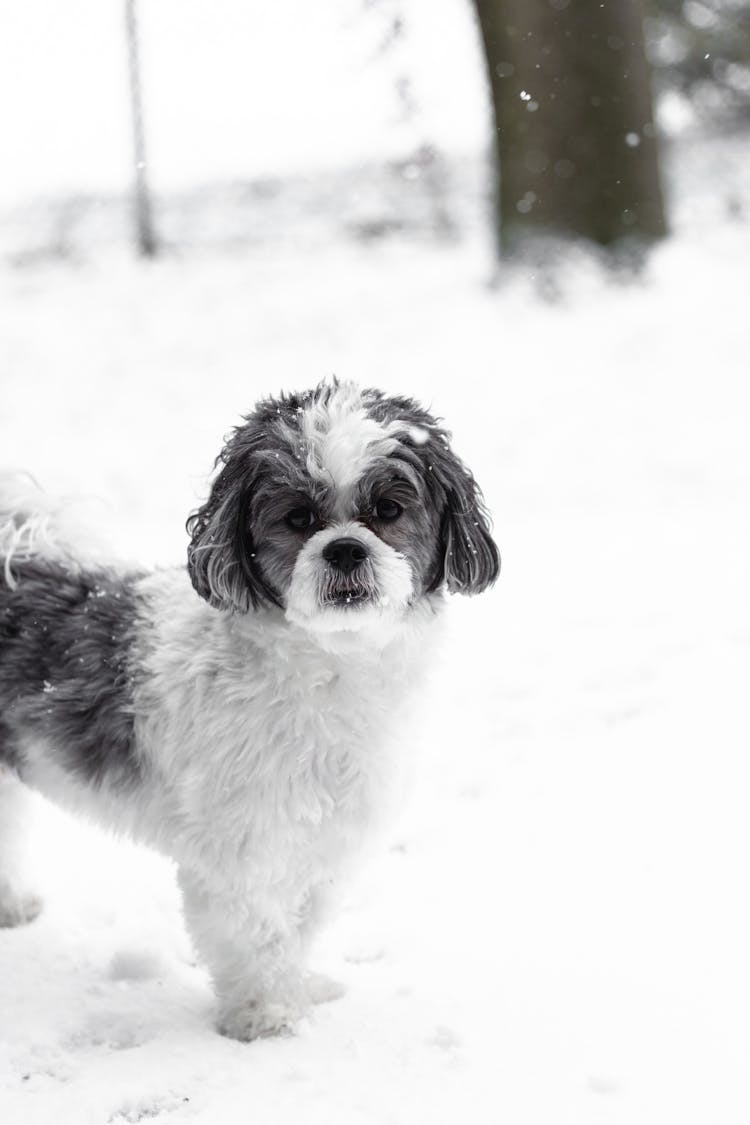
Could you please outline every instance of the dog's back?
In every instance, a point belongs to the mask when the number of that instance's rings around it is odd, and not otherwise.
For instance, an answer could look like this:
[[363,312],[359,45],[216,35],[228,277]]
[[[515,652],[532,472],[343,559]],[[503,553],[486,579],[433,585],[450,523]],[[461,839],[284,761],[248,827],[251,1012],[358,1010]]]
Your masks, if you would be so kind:
[[79,563],[66,545],[60,507],[34,486],[15,478],[0,480],[0,761],[24,775],[28,746],[41,740],[63,770],[77,772],[80,781],[99,783],[106,773],[108,782],[128,782],[135,768],[131,754],[133,718],[129,655],[136,612],[135,574],[119,574],[109,568]]

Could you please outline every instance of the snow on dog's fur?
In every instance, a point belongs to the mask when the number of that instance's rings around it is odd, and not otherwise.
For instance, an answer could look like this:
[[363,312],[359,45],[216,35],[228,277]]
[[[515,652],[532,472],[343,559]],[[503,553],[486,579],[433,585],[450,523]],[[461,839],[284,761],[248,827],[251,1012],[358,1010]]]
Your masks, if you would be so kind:
[[189,520],[188,568],[149,573],[91,562],[65,524],[66,508],[13,478],[0,486],[0,925],[33,918],[39,904],[13,882],[13,811],[22,783],[164,852],[176,860],[189,930],[214,979],[222,1032],[244,1040],[287,1028],[321,993],[320,982],[304,969],[308,942],[358,850],[388,807],[404,748],[397,745],[400,708],[424,664],[425,638],[449,592],[478,593],[494,581],[500,564],[478,488],[435,419],[411,401],[335,381],[311,391],[262,401],[226,441],[208,500]]

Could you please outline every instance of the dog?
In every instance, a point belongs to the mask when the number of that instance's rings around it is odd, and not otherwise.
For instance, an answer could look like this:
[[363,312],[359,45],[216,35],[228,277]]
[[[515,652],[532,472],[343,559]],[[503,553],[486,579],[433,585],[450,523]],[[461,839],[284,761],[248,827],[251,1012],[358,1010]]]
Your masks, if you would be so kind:
[[501,564],[480,490],[439,421],[412,400],[333,379],[306,392],[262,400],[226,440],[207,501],[189,518],[187,567],[146,572],[85,559],[64,528],[65,510],[29,487],[19,502],[7,485],[0,492],[0,924],[13,925],[34,918],[40,903],[18,887],[10,859],[23,784],[176,860],[187,928],[215,983],[219,1031],[241,1041],[289,1030],[312,1002],[326,998],[333,986],[305,970],[307,949],[356,857],[390,806],[405,751],[397,742],[401,711],[426,663],[431,631],[451,593],[477,594],[495,582]]

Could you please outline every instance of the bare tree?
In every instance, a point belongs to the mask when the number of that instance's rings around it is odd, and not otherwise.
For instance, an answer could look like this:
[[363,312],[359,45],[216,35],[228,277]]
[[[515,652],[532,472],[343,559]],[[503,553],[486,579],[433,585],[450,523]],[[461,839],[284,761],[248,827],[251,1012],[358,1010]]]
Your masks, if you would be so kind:
[[512,251],[531,233],[574,234],[608,246],[628,235],[651,241],[666,233],[658,170],[658,158],[639,0],[474,0],[483,40],[492,95],[499,167],[496,212],[501,251]]
[[135,167],[134,188],[134,206],[137,244],[140,254],[149,257],[154,256],[158,247],[154,230],[150,195],[146,174],[146,158],[138,32],[136,10],[136,0],[125,0],[125,13],[133,142],[133,150]]

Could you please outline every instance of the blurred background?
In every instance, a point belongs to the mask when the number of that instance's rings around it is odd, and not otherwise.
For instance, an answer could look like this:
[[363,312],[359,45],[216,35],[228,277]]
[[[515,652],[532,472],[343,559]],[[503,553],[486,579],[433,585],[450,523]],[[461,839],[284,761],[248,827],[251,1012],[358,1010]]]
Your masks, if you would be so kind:
[[[460,237],[486,220],[497,143],[509,182],[524,163],[540,198],[509,200],[505,215],[538,213],[554,189],[597,176],[581,148],[591,130],[591,109],[623,148],[620,176],[630,163],[663,162],[668,195],[675,148],[709,137],[743,136],[750,112],[750,16],[744,0],[647,0],[642,8],[629,0],[607,5],[556,0],[533,6],[507,0],[332,0],[319,8],[201,0],[70,0],[64,6],[31,0],[5,17],[0,85],[5,112],[0,253],[10,263],[86,255],[132,239],[131,197],[137,162],[151,203],[154,249],[251,247],[298,238],[380,239],[411,233],[433,238]],[[519,143],[521,129],[544,128],[568,134],[557,138],[564,164],[554,160],[553,144]],[[744,198],[725,183],[723,205],[741,211]],[[647,61],[653,71],[653,112],[648,92]]]
[[[444,408],[458,427],[470,412],[466,389],[482,391],[489,379],[510,404],[520,387],[510,371],[540,372],[539,334],[520,329],[516,305],[556,337],[559,322],[547,306],[621,282],[623,317],[640,284],[661,307],[662,341],[680,348],[664,321],[664,308],[690,316],[686,284],[702,275],[711,297],[698,301],[705,326],[722,304],[707,276],[721,257],[731,298],[747,245],[750,100],[749,8],[742,0],[646,0],[538,0],[330,0],[325,5],[256,4],[234,0],[30,0],[6,14],[0,53],[0,95],[3,106],[3,174],[0,180],[0,277],[5,293],[6,461],[27,465],[75,490],[85,483],[61,463],[44,425],[62,422],[101,473],[117,473],[118,434],[139,427],[143,468],[156,472],[180,445],[196,480],[210,469],[219,434],[264,391],[313,382],[332,372],[430,396],[445,384],[451,391]],[[580,348],[612,350],[581,304]],[[157,552],[163,513],[153,492],[145,516]],[[553,345],[557,369],[578,368],[583,357]],[[119,476],[110,486],[127,495],[127,481]],[[189,428],[181,442],[170,418]],[[38,442],[28,423],[39,417]],[[152,408],[138,394],[147,384]]]
[[[0,59],[0,91],[5,109],[0,252],[8,264],[87,257],[133,240],[132,196],[137,170],[150,212],[149,248],[165,253],[196,249],[250,250],[291,241],[380,240],[409,235],[432,239],[464,238],[479,227],[491,238],[494,167],[498,146],[509,192],[526,173],[532,188],[504,202],[504,216],[576,233],[577,217],[559,205],[551,223],[549,198],[574,184],[588,207],[603,193],[590,149],[597,127],[624,151],[612,156],[599,141],[596,159],[613,167],[603,194],[633,213],[612,221],[653,234],[659,219],[637,215],[660,162],[673,226],[675,151],[709,139],[742,139],[750,117],[750,15],[745,0],[650,0],[602,5],[583,0],[551,0],[527,6],[512,0],[331,0],[323,6],[257,5],[231,0],[70,0],[64,5],[31,0],[6,16]],[[719,205],[739,214],[746,202],[739,184],[707,176]],[[639,163],[640,190],[616,201],[611,186]],[[647,63],[652,70],[653,106],[649,97]]]
[[213,1035],[210,989],[185,942],[170,865],[40,807],[34,859],[48,909],[27,931],[0,933],[0,1116],[4,1122],[223,1121],[296,1122],[302,1103],[308,1125],[448,1125],[470,1112],[477,1123],[747,1123],[750,984],[747,668],[750,664],[750,472],[747,293],[750,252],[750,2],[737,0],[288,0],[29,0],[5,7],[0,52],[2,167],[0,188],[0,460],[4,469],[27,469],[51,492],[88,496],[114,553],[152,565],[184,562],[186,516],[202,497],[223,436],[262,394],[307,387],[332,373],[416,397],[447,421],[493,512],[504,572],[491,594],[450,603],[446,644],[404,745],[419,756],[415,802],[389,847],[373,863],[318,951],[318,963],[348,985],[345,999],[317,1011],[293,1039],[241,1047]]

